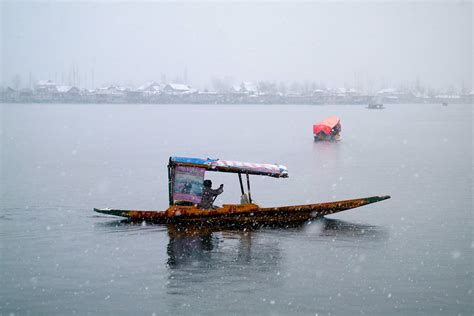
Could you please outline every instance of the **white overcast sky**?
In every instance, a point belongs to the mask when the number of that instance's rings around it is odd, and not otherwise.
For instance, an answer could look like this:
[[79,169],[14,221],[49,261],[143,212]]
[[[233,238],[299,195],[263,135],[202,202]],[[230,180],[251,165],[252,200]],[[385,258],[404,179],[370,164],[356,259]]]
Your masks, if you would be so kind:
[[74,67],[82,86],[92,84],[92,77],[96,86],[113,83],[138,85],[150,80],[160,81],[165,75],[168,81],[183,79],[186,68],[189,83],[198,87],[211,87],[211,78],[231,77],[236,81],[270,80],[287,82],[308,80],[325,83],[329,86],[361,86],[375,83],[387,86],[419,81],[435,88],[452,87],[472,89],[473,65],[472,22],[473,6],[471,1],[397,2],[376,1],[302,2],[143,2],[91,1],[85,2],[1,1],[1,84],[11,84],[15,77],[20,77],[24,86],[31,79],[69,80]]

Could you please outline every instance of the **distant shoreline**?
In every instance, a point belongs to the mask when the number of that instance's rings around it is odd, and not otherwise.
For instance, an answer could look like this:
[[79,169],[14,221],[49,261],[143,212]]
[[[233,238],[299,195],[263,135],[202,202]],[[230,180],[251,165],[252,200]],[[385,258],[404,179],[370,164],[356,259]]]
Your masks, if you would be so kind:
[[239,86],[234,87],[228,91],[200,91],[184,84],[150,82],[137,89],[115,86],[110,86],[91,90],[70,86],[59,85],[49,80],[39,82],[34,89],[15,89],[7,87],[0,91],[0,103],[36,103],[61,104],[65,103],[86,104],[291,104],[314,105],[337,104],[358,104],[362,105],[377,104],[424,103],[452,104],[456,103],[472,104],[474,96],[474,91],[458,93],[451,92],[425,93],[408,91],[392,88],[383,89],[373,94],[345,88],[329,89],[312,89],[296,92],[285,92],[260,84],[243,83]]
[[[248,106],[257,105],[303,105],[326,106],[344,105],[351,106],[362,106],[366,107],[369,103],[349,103],[345,102],[337,103],[270,103],[253,103],[249,102],[233,103],[211,103],[199,102],[201,103],[193,102],[156,103],[148,102],[66,102],[62,101],[52,102],[20,102],[0,101],[0,104],[11,105],[51,105],[55,104],[60,105],[158,105],[228,105],[250,105]],[[387,105],[405,105],[409,104],[424,105],[443,105],[443,102],[436,101],[432,102],[423,102],[410,101],[406,102],[401,102],[383,103]],[[469,105],[474,105],[474,100],[470,99],[462,102],[449,102],[448,105],[462,105],[464,104]]]
[[[310,97],[268,97],[236,98],[199,98],[178,96],[174,98],[152,99],[112,99],[78,98],[71,99],[61,98],[46,100],[42,100],[26,98],[17,98],[13,99],[5,98],[0,98],[0,104],[88,104],[92,105],[99,104],[139,104],[154,105],[177,104],[205,104],[228,105],[302,105],[367,105],[374,103],[371,98],[356,99],[346,98],[339,100],[333,98],[321,99]],[[383,100],[376,102],[382,104],[438,104],[442,105],[457,104],[474,104],[474,97],[465,97],[454,99],[443,99],[439,98],[419,99]]]

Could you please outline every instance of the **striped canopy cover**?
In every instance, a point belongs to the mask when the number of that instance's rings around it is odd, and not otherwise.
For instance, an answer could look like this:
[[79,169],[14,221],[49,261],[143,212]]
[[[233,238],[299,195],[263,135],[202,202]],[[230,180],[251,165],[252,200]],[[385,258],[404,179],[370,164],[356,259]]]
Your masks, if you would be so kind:
[[276,177],[288,177],[288,171],[286,166],[275,164],[252,163],[246,162],[235,161],[215,159],[185,158],[187,157],[170,157],[170,163],[176,165],[187,165],[206,168],[205,170],[222,172],[243,173]]

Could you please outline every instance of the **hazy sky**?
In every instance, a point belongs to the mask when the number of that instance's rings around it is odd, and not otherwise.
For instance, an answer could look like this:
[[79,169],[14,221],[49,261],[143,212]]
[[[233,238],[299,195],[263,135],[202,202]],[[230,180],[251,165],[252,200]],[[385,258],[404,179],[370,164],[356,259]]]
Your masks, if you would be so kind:
[[435,88],[464,85],[472,90],[473,65],[472,22],[473,10],[472,1],[426,2],[363,2],[359,1],[325,2],[198,2],[123,2],[107,1],[71,2],[25,2],[3,1],[1,5],[1,71],[3,84],[13,84],[20,76],[22,86],[27,85],[31,80],[48,79],[67,82],[72,80],[74,68],[77,83],[82,86],[101,85],[113,83],[138,85],[150,80],[184,80],[186,71],[189,83],[200,88],[211,87],[211,78],[231,77],[236,81],[274,80],[287,82],[308,80],[325,83],[329,86],[397,85],[398,83],[420,81]]

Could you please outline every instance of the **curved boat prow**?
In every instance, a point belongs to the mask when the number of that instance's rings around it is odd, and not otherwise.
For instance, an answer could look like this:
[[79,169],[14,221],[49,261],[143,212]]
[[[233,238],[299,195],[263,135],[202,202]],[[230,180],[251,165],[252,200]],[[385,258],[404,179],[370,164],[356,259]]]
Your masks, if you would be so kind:
[[124,213],[120,210],[118,210],[106,208],[98,209],[100,208],[94,208],[94,211],[100,213],[108,215],[121,216],[125,216],[121,214]]
[[321,210],[319,215],[328,215],[355,208],[378,202],[392,198],[388,194],[383,196],[375,196],[363,198],[333,202],[323,203],[320,204],[320,208]]
[[100,209],[94,207],[94,211],[103,214],[124,217],[129,218],[133,218],[139,220],[149,220],[160,219],[166,216],[164,211],[148,210],[122,210],[106,208]]
[[298,213],[303,214],[308,211],[311,215],[311,217],[315,217],[328,215],[355,208],[385,200],[390,198],[389,194],[384,196],[376,196],[339,201],[318,203],[314,204],[298,205],[278,207],[268,208],[264,208],[261,210],[271,211],[288,212],[288,214],[294,214]]
[[383,196],[375,196],[366,198],[367,202],[367,204],[369,204],[381,201],[388,199],[392,198],[391,197],[390,195],[385,195]]

